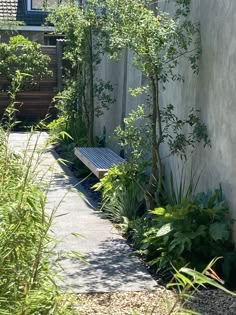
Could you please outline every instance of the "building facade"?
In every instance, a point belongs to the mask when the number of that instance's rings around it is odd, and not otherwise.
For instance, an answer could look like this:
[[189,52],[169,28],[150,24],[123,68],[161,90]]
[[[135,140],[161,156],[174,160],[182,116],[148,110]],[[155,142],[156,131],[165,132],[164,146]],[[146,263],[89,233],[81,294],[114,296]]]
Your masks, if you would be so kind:
[[43,45],[55,45],[56,43],[55,35],[53,33],[53,27],[49,26],[44,26],[45,20],[47,16],[47,10],[52,6],[57,4],[59,0],[0,0],[0,40],[4,42],[8,41],[9,37],[17,34],[21,34],[28,38],[37,42]]

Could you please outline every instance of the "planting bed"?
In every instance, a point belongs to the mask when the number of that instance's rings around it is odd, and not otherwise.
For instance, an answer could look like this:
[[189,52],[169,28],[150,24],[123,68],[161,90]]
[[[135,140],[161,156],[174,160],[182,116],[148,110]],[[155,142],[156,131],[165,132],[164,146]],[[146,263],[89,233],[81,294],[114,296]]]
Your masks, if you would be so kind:
[[[167,299],[170,306],[175,300],[175,295],[173,292],[169,291],[163,295],[164,288],[160,286],[155,292],[126,292],[86,294],[78,294],[78,304],[76,304],[76,309],[78,309],[78,314],[83,315],[129,315],[169,315],[167,308]],[[236,315],[236,299],[233,297],[217,290],[201,290],[188,305],[189,308],[204,315]],[[93,174],[84,180],[82,176],[80,178],[72,165],[70,168],[81,183],[88,198],[98,205],[101,203],[101,196],[100,192],[95,192],[91,187],[99,181]],[[158,278],[162,276],[157,274],[154,276],[159,283],[166,283]]]

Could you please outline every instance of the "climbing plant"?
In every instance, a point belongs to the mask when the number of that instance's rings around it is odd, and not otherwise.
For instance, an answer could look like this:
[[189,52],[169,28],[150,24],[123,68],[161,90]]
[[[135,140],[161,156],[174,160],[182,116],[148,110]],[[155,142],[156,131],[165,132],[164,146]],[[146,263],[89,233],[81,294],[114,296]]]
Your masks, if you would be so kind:
[[[65,39],[64,52],[64,60],[66,61],[65,78],[65,84],[64,91],[59,96],[59,110],[63,107],[64,115],[68,116],[69,120],[73,120],[78,114],[85,121],[87,128],[88,145],[93,145],[94,141],[94,122],[95,116],[99,116],[103,114],[104,109],[108,109],[110,104],[114,102],[111,96],[112,87],[110,82],[105,82],[97,79],[95,74],[98,66],[101,63],[102,57],[106,49],[106,45],[107,41],[105,32],[101,31],[96,10],[93,3],[88,1],[85,5],[81,0],[79,5],[74,1],[69,1],[68,3],[59,5],[56,9],[52,11],[47,20],[54,25],[57,33],[63,34]],[[73,95],[69,103],[64,101],[64,96],[69,90]]]

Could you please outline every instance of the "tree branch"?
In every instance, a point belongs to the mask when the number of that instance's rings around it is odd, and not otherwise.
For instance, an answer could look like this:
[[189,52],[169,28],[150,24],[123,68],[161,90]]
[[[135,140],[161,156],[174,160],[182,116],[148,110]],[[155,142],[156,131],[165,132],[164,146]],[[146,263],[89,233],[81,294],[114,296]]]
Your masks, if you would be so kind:
[[167,60],[164,64],[167,64],[181,57],[182,56],[184,56],[190,53],[199,49],[200,48],[196,47],[188,51],[183,52],[178,55],[172,59]]

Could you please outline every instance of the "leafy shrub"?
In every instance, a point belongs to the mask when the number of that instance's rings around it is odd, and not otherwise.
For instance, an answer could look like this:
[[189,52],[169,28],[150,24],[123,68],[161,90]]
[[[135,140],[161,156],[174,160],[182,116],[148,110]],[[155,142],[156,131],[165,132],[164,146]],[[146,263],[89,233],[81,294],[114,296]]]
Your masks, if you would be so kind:
[[[97,8],[94,2],[89,1],[84,5],[78,6],[76,1],[67,1],[67,3],[62,3],[57,7],[51,11],[47,19],[49,23],[54,25],[56,32],[64,35],[65,41],[63,48],[64,70],[64,78],[65,86],[62,95],[71,94],[68,102],[62,106],[65,114],[69,116],[75,112],[79,112],[85,126],[87,142],[88,146],[93,146],[94,142],[94,118],[102,115],[104,111],[108,109],[114,102],[112,95],[113,88],[110,81],[104,81],[100,78],[96,78],[96,72],[104,54],[108,48],[108,40],[106,32],[102,31],[101,15],[96,13],[101,9]],[[75,139],[75,137],[71,132],[71,136]]]
[[231,239],[231,235],[232,223],[229,217],[228,209],[226,207],[222,198],[221,188],[213,192],[201,193],[191,200],[183,200],[181,204],[173,205],[169,205],[164,208],[156,208],[151,213],[153,217],[153,223],[151,227],[147,229],[141,249],[146,253],[151,265],[155,265],[158,268],[169,268],[172,264],[178,268],[188,263],[193,267],[201,269],[206,265],[208,261],[217,256],[224,256],[233,250],[233,245]]
[[124,124],[125,128],[117,127],[115,131],[115,138],[126,155],[129,155],[129,161],[125,163],[114,166],[109,170],[107,175],[97,184],[94,186],[96,190],[102,190],[102,209],[113,222],[117,223],[121,223],[124,230],[130,230],[129,223],[142,215],[145,210],[144,195],[144,190],[147,180],[147,176],[145,173],[148,163],[145,158],[146,153],[146,149],[150,143],[149,140],[150,126],[145,120],[145,112],[143,107],[139,106],[137,110],[130,113],[124,120]]
[[84,174],[85,166],[78,160],[74,154],[74,148],[77,146],[86,146],[88,142],[87,139],[87,129],[81,114],[77,109],[77,105],[75,83],[71,82],[67,82],[65,89],[57,94],[54,99],[54,103],[57,108],[59,113],[58,118],[49,123],[47,127],[49,130],[50,139],[52,143],[57,145],[57,150],[61,157],[73,167],[73,168],[80,173],[81,169]]
[[61,140],[65,139],[65,137],[70,137],[68,133],[66,133],[66,124],[67,122],[65,117],[61,116],[60,117],[50,122],[47,126],[48,130],[49,128],[50,139],[52,143],[56,143]]
[[124,128],[118,126],[115,130],[115,137],[119,144],[126,154],[129,154],[130,158],[133,164],[137,164],[139,165],[143,162],[144,164],[147,157],[147,153],[150,147],[151,142],[150,141],[150,125],[148,120],[147,122],[145,110],[143,106],[139,106],[135,112],[134,110],[129,113],[128,117],[124,118]]
[[75,82],[71,80],[70,82],[69,80],[65,83],[65,87],[64,90],[60,92],[54,97],[54,101],[55,105],[58,109],[60,113],[67,117],[68,116],[69,117],[73,116],[76,111],[77,97],[76,87],[76,83]]
[[[83,146],[87,145],[87,128],[85,123],[84,118],[80,110],[78,110],[78,103],[77,96],[76,84],[73,80],[68,80],[63,91],[58,93],[54,98],[54,104],[58,111],[58,118],[48,125],[50,133],[52,139],[56,138],[58,142],[73,142],[77,145]],[[67,137],[58,136],[58,131],[63,135],[67,135]]]
[[108,202],[103,205],[103,210],[111,220],[117,223],[123,222],[126,218],[129,220],[135,220],[138,215],[143,204],[143,196],[139,186],[135,183],[130,183],[126,189],[122,189],[122,188],[117,191],[113,191],[112,199]]
[[40,46],[40,44],[31,41],[21,35],[18,35],[10,38],[9,43],[0,43],[0,54],[1,58],[0,63],[0,75],[6,78],[9,84],[10,85],[15,76],[17,70],[23,74],[27,74],[22,84],[25,88],[37,84],[43,77],[47,76],[51,76],[51,72],[47,68],[50,60],[49,56],[42,53]]
[[136,249],[140,249],[142,246],[144,238],[144,235],[148,229],[152,226],[152,220],[150,214],[146,213],[141,217],[139,217],[129,222],[126,235],[127,235],[129,241],[130,240],[131,241],[134,248]]
[[142,211],[143,207],[144,197],[143,191],[139,183],[141,180],[145,182],[145,176],[142,168],[134,170],[132,162],[125,162],[127,163],[120,164],[113,167],[109,170],[107,175],[98,183],[93,187],[97,190],[102,190],[102,209],[113,222],[120,223],[124,222],[124,219],[132,220],[136,218]]
[[84,125],[78,114],[75,114],[75,117],[72,118],[65,115],[60,116],[48,124],[47,127],[49,131],[50,143],[56,146],[56,149],[62,159],[66,163],[72,168],[76,176],[80,177],[88,174],[88,170],[84,164],[75,156],[74,151],[75,146],[87,146],[87,141],[83,131],[87,130],[82,128]]

